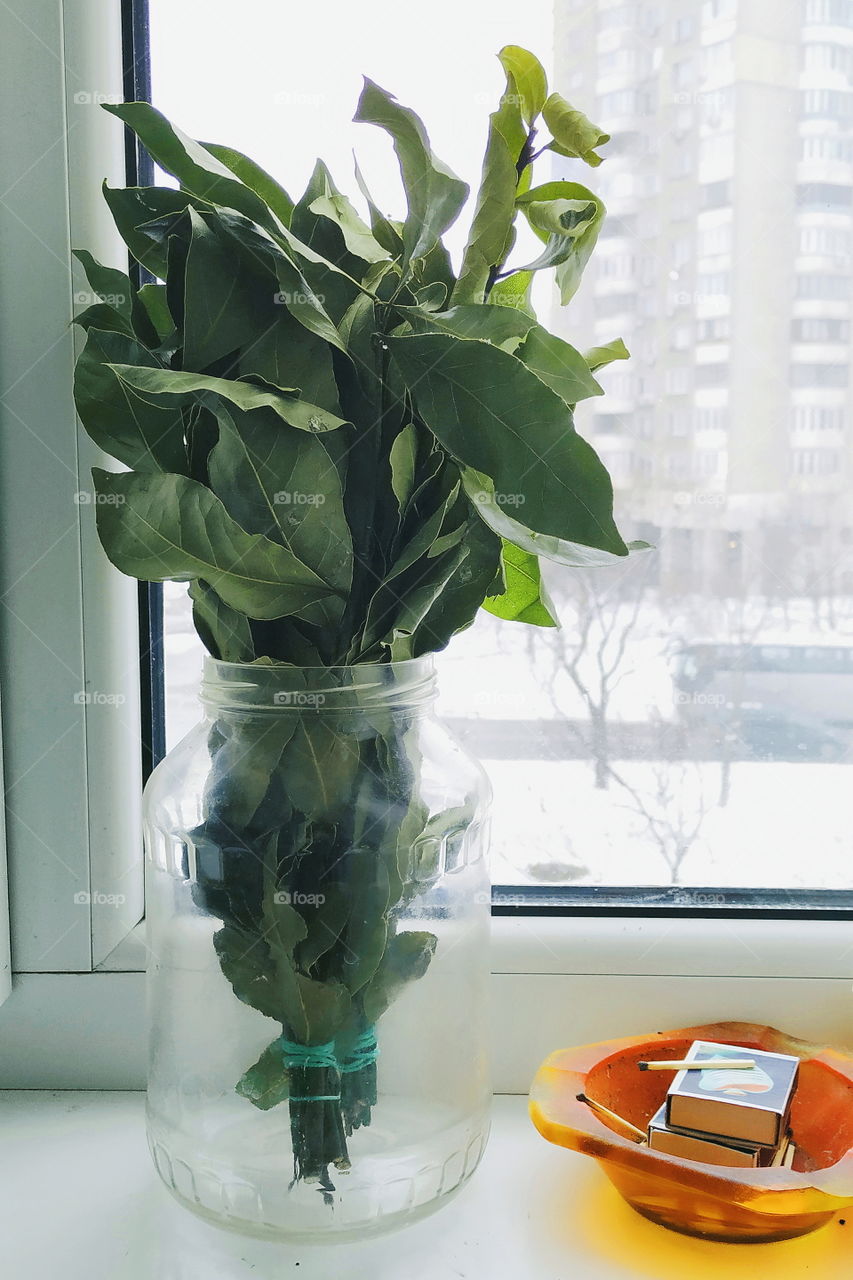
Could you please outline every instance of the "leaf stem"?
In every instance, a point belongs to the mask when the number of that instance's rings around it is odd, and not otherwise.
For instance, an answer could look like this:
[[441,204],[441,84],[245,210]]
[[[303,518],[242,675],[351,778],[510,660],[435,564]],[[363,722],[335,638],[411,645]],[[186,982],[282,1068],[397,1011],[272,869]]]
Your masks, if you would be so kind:
[[[534,151],[534,142],[537,131],[535,126],[531,125],[520,151],[516,164],[516,192],[518,191],[525,169],[530,165],[539,153]],[[497,281],[502,277],[502,269],[509,251],[510,238],[508,233],[507,240],[507,250],[499,261],[491,266],[484,291],[483,301],[487,301],[492,290]],[[510,227],[510,231],[518,214],[515,210]],[[513,274],[509,272],[504,274]]]

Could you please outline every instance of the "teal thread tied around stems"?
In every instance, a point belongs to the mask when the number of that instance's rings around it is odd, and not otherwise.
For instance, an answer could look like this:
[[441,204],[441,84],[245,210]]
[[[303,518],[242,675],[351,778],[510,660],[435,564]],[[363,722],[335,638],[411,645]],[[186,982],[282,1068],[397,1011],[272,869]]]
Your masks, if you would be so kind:
[[344,1060],[339,1067],[340,1074],[347,1074],[361,1070],[375,1062],[379,1052],[375,1031],[372,1026],[359,1034]]
[[[284,1064],[287,1069],[338,1069],[334,1040],[317,1045],[305,1045],[291,1040],[282,1035],[278,1040],[284,1059]],[[290,1102],[340,1102],[340,1092],[333,1094],[290,1095]]]

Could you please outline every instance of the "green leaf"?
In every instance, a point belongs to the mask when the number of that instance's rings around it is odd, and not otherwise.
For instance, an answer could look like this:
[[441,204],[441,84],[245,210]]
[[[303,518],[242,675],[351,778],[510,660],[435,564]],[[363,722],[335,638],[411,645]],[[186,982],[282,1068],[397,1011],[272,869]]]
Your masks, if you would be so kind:
[[234,209],[270,230],[276,230],[279,224],[264,199],[242,181],[205,146],[191,139],[145,101],[119,104],[104,104],[104,109],[124,122],[136,135],[159,166],[176,178],[188,192],[207,201]]
[[236,1092],[254,1104],[258,1109],[266,1111],[287,1100],[289,1093],[289,1075],[284,1063],[283,1051],[280,1039],[276,1039],[264,1050],[257,1062],[246,1071],[236,1085]]
[[464,252],[458,281],[451,296],[454,304],[482,301],[491,270],[504,261],[510,248],[516,208],[515,204],[519,180],[517,166],[527,138],[519,98],[511,72],[507,68],[507,86],[498,108],[490,117],[489,131],[481,178],[471,228]]
[[399,308],[417,333],[440,331],[450,333],[461,338],[479,338],[511,351],[516,349],[535,324],[534,320],[524,312],[512,307],[490,304],[472,304],[457,305],[446,311],[424,314],[413,308]]
[[124,363],[115,363],[113,370],[127,386],[148,394],[187,403],[195,401],[207,403],[203,396],[216,396],[245,411],[263,408],[271,409],[282,421],[299,430],[313,434],[331,431],[346,425],[345,420],[295,396],[295,388],[267,387],[259,384],[161,368],[143,368]]
[[568,343],[539,325],[531,326],[524,343],[514,352],[538,377],[555,391],[570,406],[586,398],[603,394],[603,390],[594,378],[584,357]]
[[[455,544],[461,540],[463,530],[459,518],[448,518],[459,498],[460,489],[458,473],[453,467],[453,475],[446,475],[442,496],[427,518],[411,522],[413,526],[410,536],[373,593],[368,607],[360,644],[361,651],[366,652],[396,625],[400,612],[417,621],[424,614],[447,579],[448,562],[437,559],[440,552],[436,546],[439,535],[451,531]],[[414,621],[408,629],[413,630]]]
[[377,242],[395,258],[401,257],[403,249],[403,225],[383,215],[374,201],[357,161],[354,157],[354,171],[357,184],[367,204],[370,217],[371,230]]
[[294,204],[287,192],[257,163],[236,149],[218,144],[203,143],[202,146],[224,165],[247,187],[256,192],[285,228],[289,226]]
[[98,446],[121,462],[142,472],[187,472],[187,462],[181,413],[177,406],[156,404],[138,394],[118,377],[112,365],[119,362],[142,366],[139,372],[159,373],[156,358],[136,341],[125,334],[90,329],[75,368],[74,395],[78,414],[87,432]]
[[[525,525],[534,532],[623,555],[628,552],[612,520],[612,482],[594,451],[574,430],[571,413],[565,403],[515,356],[480,340],[459,340],[444,334],[406,336],[386,339],[426,425],[457,460],[492,479],[496,504],[522,511]],[[491,521],[489,503],[477,510],[495,532],[504,533]]]
[[351,798],[353,783],[361,766],[357,740],[344,735],[329,717],[312,716],[309,712],[300,716],[296,731],[287,749],[284,766],[288,796],[295,808],[310,819],[317,817],[325,821],[334,821],[346,808]]
[[391,487],[398,504],[401,518],[414,489],[417,452],[417,430],[413,424],[409,424],[394,438],[390,451]]
[[534,273],[530,271],[515,271],[497,281],[490,292],[488,300],[489,304],[498,305],[515,308],[535,320],[536,316],[530,300],[530,294]]
[[170,474],[109,473],[96,468],[92,470],[97,494],[96,517],[100,539],[112,563],[124,573],[149,581],[205,579],[226,604],[252,618],[275,618],[285,616],[318,617],[317,606],[329,601],[329,588],[284,547],[259,535],[249,535],[229,516],[220,500],[206,487],[183,476]]
[[183,334],[183,364],[187,370],[204,371],[255,338],[258,332],[258,317],[267,312],[273,314],[275,286],[273,279],[250,269],[220,226],[216,214],[204,214],[191,209],[189,213],[191,232],[185,267]]
[[153,328],[158,337],[162,341],[171,335],[175,330],[174,322],[168,307],[165,285],[155,283],[146,283],[141,286],[137,293],[138,298],[144,307]]
[[580,158],[593,168],[601,163],[603,159],[595,153],[594,149],[610,141],[610,136],[595,125],[581,112],[573,108],[559,93],[552,93],[543,104],[542,115],[554,139],[549,148],[563,156]]
[[372,123],[384,129],[391,135],[400,166],[409,211],[403,230],[404,253],[403,264],[404,270],[413,258],[423,257],[433,249],[442,235],[456,219],[468,194],[468,186],[454,175],[433,155],[425,128],[415,113],[399,104],[393,96],[366,78],[354,119],[358,122]]
[[185,192],[162,186],[112,189],[104,182],[102,190],[118,230],[133,257],[155,276],[165,280],[167,268],[167,238],[160,227],[159,233],[152,231],[163,219],[179,215],[189,207],[205,208],[204,202],[195,200]]
[[435,951],[437,940],[434,935],[424,931],[407,931],[396,934],[390,939],[381,963],[374,977],[363,993],[363,1008],[366,1019],[371,1023],[377,1022],[406,984],[425,975]]
[[374,975],[383,957],[388,936],[389,884],[388,871],[371,847],[353,853],[350,863],[351,874],[349,888],[351,907],[348,919],[341,973],[342,980],[352,995],[357,994]]
[[337,944],[342,935],[351,911],[352,899],[344,886],[338,882],[329,882],[324,879],[322,883],[322,900],[307,922],[308,933],[304,941],[299,944],[296,951],[296,961],[301,970],[308,971]]
[[331,350],[328,344],[294,318],[286,307],[279,306],[277,319],[264,333],[241,352],[239,360],[239,375],[244,378],[255,376],[268,384],[278,387],[294,386],[300,388],[300,399],[316,405],[343,421]]
[[500,541],[477,515],[472,513],[466,525],[459,559],[442,590],[414,632],[411,645],[411,656],[415,657],[444,648],[453,636],[472,624],[496,575],[500,561]]
[[390,257],[390,253],[378,243],[370,229],[361,219],[352,205],[345,195],[338,193],[319,196],[310,203],[311,211],[332,221],[340,230],[347,248],[350,253],[370,263],[386,260]]
[[606,366],[615,361],[629,359],[630,354],[621,338],[617,338],[607,344],[595,347],[584,353],[584,358],[591,372],[595,372],[599,369]]
[[554,607],[549,598],[542,578],[538,557],[502,539],[501,563],[505,588],[501,594],[487,597],[483,603],[483,608],[491,614],[502,619],[521,622],[536,626],[555,627],[559,625],[554,615]]
[[242,613],[228,607],[205,581],[196,578],[190,583],[189,594],[193,602],[193,620],[195,628],[207,650],[216,659],[228,662],[252,662],[256,656],[248,620]]
[[125,272],[99,264],[91,254],[84,250],[72,250],[73,254],[84,268],[87,280],[94,293],[104,302],[115,309],[130,327],[131,323],[132,301],[133,290],[128,276]]
[[281,997],[275,982],[268,947],[254,934],[227,923],[213,935],[213,943],[223,973],[231,985],[238,999],[277,1021],[282,1021],[285,1013]]
[[561,180],[547,183],[530,190],[517,200],[519,207],[524,211],[532,228],[545,242],[545,249],[538,259],[520,270],[536,270],[552,266],[557,266],[556,277],[562,305],[567,305],[578,288],[583,272],[594,248],[605,214],[605,207],[598,197],[582,185]]
[[215,410],[220,429],[219,439],[208,460],[210,486],[246,533],[260,534],[288,548],[296,559],[309,568],[334,592],[343,597],[350,591],[352,576],[352,542],[343,507],[342,475],[346,466],[346,445],[342,443],[333,449],[322,435],[285,429],[268,408],[247,413],[221,405]]
[[539,61],[532,53],[517,45],[507,45],[500,52],[498,56],[507,74],[513,77],[521,103],[523,116],[528,126],[532,126],[542,111],[547,95],[547,81],[544,69]]
[[463,469],[462,476],[464,489],[482,519],[497,533],[515,545],[531,553],[570,567],[590,568],[619,564],[625,555],[647,548],[649,544],[633,542],[626,544],[623,552],[614,552],[537,532],[521,521],[519,508],[514,508],[515,514],[510,516],[504,503],[498,500],[493,481],[488,477],[471,469]]

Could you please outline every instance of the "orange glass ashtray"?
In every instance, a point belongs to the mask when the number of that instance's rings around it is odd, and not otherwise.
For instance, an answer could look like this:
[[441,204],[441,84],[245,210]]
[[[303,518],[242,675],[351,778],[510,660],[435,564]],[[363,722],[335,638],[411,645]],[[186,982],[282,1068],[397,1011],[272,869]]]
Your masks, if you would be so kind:
[[[595,1157],[623,1197],[643,1216],[672,1229],[708,1239],[732,1242],[769,1242],[800,1236],[828,1222],[838,1211],[853,1204],[853,1058],[846,1053],[796,1039],[770,1027],[747,1023],[725,1022],[612,1040],[554,1052],[539,1068],[530,1092],[530,1112],[534,1125],[548,1141]],[[696,1162],[651,1149],[623,1135],[576,1097],[582,1093],[643,1130],[663,1101],[674,1073],[640,1071],[636,1064],[643,1059],[682,1059],[696,1038],[798,1056],[801,1061],[790,1121],[796,1153],[792,1168],[732,1168]]]

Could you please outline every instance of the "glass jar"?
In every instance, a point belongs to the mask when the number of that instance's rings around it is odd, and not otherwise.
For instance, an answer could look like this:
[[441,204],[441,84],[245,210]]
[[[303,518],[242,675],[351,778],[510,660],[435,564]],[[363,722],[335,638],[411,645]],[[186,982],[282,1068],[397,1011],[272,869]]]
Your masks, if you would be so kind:
[[430,657],[396,663],[320,669],[206,660],[202,688],[205,718],[154,771],[145,794],[150,1020],[148,1137],[155,1164],[167,1187],[191,1210],[224,1226],[260,1235],[306,1240],[356,1237],[404,1224],[439,1206],[468,1179],[479,1161],[488,1131],[487,1008],[489,889],[484,853],[489,790],[484,774],[433,716],[434,665]]

